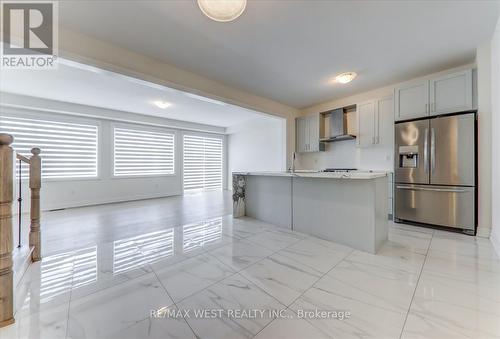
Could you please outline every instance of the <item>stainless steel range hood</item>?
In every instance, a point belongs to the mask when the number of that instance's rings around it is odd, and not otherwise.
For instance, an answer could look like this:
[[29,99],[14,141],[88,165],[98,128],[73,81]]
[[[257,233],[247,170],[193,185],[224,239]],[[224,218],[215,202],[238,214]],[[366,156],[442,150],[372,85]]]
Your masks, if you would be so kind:
[[343,107],[332,111],[323,113],[324,114],[330,114],[329,135],[325,138],[319,141],[326,142],[330,142],[355,139],[357,137],[354,135],[349,133],[350,127],[349,129],[347,115]]

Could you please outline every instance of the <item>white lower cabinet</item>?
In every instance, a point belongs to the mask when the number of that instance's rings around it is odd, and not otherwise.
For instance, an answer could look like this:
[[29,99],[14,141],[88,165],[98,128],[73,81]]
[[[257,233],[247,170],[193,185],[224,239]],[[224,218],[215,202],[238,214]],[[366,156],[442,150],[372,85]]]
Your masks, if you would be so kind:
[[394,191],[394,177],[392,172],[388,173],[388,214],[391,219],[393,216],[393,209],[394,203],[393,199]]

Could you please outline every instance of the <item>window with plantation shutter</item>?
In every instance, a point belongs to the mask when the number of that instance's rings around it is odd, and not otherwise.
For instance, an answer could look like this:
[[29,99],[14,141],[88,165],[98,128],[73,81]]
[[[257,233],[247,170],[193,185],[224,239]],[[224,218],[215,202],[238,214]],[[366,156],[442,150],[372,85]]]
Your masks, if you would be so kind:
[[[18,153],[30,157],[32,147],[38,147],[42,150],[42,178],[88,178],[97,177],[98,173],[97,167],[98,151],[98,125],[69,123],[52,120],[44,120],[6,116],[0,116],[0,131],[14,136],[13,149]],[[22,166],[22,176],[27,177],[28,166]]]
[[183,178],[184,190],[213,190],[222,189],[223,171],[223,141],[221,137],[211,137],[195,135],[191,135],[185,134],[183,140]]
[[114,176],[136,176],[163,175],[174,174],[174,144],[175,134],[172,132],[156,132],[114,127]]

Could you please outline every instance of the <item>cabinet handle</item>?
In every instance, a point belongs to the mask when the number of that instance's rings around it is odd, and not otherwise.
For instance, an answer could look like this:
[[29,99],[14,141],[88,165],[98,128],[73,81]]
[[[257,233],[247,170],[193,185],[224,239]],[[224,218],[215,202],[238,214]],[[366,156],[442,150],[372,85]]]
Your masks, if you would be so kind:
[[425,113],[429,113],[429,105],[427,102],[425,105]]
[[436,112],[436,106],[434,101],[432,104],[432,112]]
[[426,128],[424,134],[424,147],[423,151],[424,163],[424,169],[425,173],[428,173],[429,169],[428,156],[428,128]]
[[434,128],[431,128],[431,173],[433,173],[435,172],[436,162],[436,137]]
[[464,193],[468,192],[467,190],[463,189],[458,189],[438,188],[429,188],[410,186],[401,186],[399,185],[395,187],[398,189],[412,190],[421,191],[434,191],[441,192],[460,193]]

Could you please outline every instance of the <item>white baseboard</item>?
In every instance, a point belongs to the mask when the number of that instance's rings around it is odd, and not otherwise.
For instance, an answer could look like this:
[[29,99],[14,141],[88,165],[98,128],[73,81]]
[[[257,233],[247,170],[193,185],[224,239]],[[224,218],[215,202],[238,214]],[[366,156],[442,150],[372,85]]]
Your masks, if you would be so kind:
[[498,257],[500,258],[500,240],[496,233],[492,232],[490,237],[490,241],[491,241],[494,248],[496,252]]
[[476,237],[490,238],[491,234],[491,228],[482,226],[478,226],[477,231]]
[[125,197],[109,199],[102,199],[86,201],[73,202],[56,204],[45,206],[42,209],[42,211],[47,211],[59,209],[73,208],[89,206],[105,204],[133,201],[149,199],[162,198],[180,195],[182,195],[182,192],[172,192],[165,194],[149,194],[137,195]]

